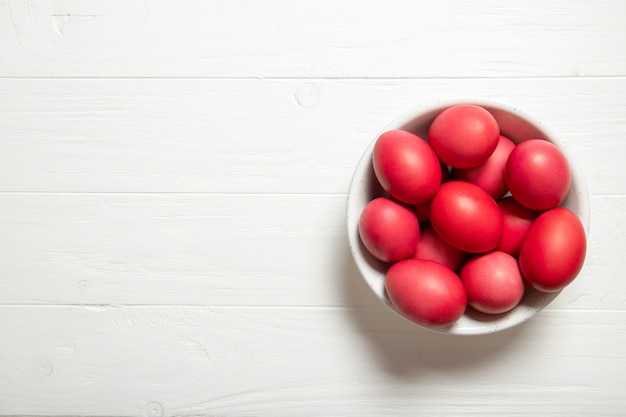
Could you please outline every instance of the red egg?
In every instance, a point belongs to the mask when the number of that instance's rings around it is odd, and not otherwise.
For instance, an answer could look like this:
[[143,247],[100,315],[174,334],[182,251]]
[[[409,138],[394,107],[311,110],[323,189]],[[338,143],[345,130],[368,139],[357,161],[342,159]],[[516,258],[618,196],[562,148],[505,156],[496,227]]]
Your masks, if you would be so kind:
[[519,304],[524,294],[525,286],[516,259],[507,253],[499,251],[493,251],[488,253],[475,256],[466,261],[459,274],[467,292],[468,304],[477,310],[489,314],[499,314],[510,310]]
[[388,296],[397,311],[414,322],[427,326],[448,326],[452,324],[462,316],[466,308],[467,300],[464,287],[458,276],[450,269],[438,263],[432,261],[416,259],[408,259],[393,264],[388,270],[385,277],[385,288]]
[[385,197],[379,197],[369,202],[361,213],[358,228],[361,240],[367,250],[376,258],[384,262],[393,262],[411,257],[419,239],[419,224],[413,211],[408,207]]
[[378,138],[374,146],[372,160],[376,177],[385,191],[394,198],[408,204],[419,204],[432,198],[436,192],[441,182],[441,170],[440,163],[431,147],[423,140],[415,134],[401,130],[393,130],[384,133]]
[[484,108],[474,105],[458,105],[447,108],[435,117],[428,130],[428,141],[439,158],[442,162],[455,168],[468,168],[477,166],[485,162],[489,156],[493,153],[497,146],[500,134],[499,126],[495,118]]
[[470,168],[454,168],[451,175],[453,180],[461,180],[470,182],[477,185],[483,189],[493,198],[497,200],[505,195],[508,190],[504,176],[507,160],[515,145],[511,140],[503,136],[500,136],[495,150],[487,159],[483,164]]
[[582,224],[577,216],[567,208],[559,207],[547,211],[538,216],[529,229],[521,245],[519,256],[519,264],[523,276],[529,284],[540,291],[549,292],[559,291],[571,283],[577,276],[582,268],[586,254],[586,235]]
[[511,194],[520,204],[532,210],[542,211],[556,207],[564,201],[568,193],[571,183],[571,174],[567,160],[559,148],[550,142],[538,139],[531,139],[518,144],[509,156],[505,170],[505,180]]
[[518,256],[520,247],[525,236],[532,223],[540,213],[526,208],[520,204],[513,197],[507,197],[497,202],[502,214],[504,223],[504,229],[502,238],[497,247],[498,250],[505,252],[513,256]]
[[450,181],[442,185],[432,201],[430,209],[430,220],[433,227],[439,236],[450,245],[464,252],[475,253],[485,252],[495,249],[500,241],[503,233],[503,220],[502,215],[495,201],[481,188],[471,183],[460,181]]
[[415,251],[412,257],[414,259],[419,259],[430,260],[441,264],[449,268],[454,271],[457,271],[467,256],[466,253],[448,244],[439,237],[430,223],[426,223],[421,226],[420,235]]

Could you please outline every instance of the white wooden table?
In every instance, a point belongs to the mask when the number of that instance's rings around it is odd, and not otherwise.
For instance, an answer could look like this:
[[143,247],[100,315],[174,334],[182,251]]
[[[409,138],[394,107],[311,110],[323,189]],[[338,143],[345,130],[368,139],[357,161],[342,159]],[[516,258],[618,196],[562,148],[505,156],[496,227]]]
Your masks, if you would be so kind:
[[[0,393],[0,415],[171,416],[512,416],[623,416],[626,412],[626,167],[626,2],[618,0],[575,1],[297,2],[269,0],[263,2],[8,0],[0,0]],[[543,121],[570,149],[587,176],[592,212],[587,262],[580,277],[530,323],[487,337],[454,337],[428,332],[401,320],[374,298],[359,276],[348,251],[344,213],[346,193],[353,168],[375,134],[396,115],[430,100],[481,97],[515,105]]]

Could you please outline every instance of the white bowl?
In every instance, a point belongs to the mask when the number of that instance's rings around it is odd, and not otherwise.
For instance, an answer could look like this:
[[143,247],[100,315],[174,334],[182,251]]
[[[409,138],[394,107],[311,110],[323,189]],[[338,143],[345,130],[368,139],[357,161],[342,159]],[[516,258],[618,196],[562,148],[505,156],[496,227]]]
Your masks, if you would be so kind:
[[[390,308],[404,318],[394,307],[385,292],[384,275],[390,265],[375,259],[364,247],[359,237],[358,230],[359,217],[366,204],[377,196],[385,195],[374,174],[371,157],[375,142],[379,135],[388,130],[399,129],[410,131],[426,140],[428,128],[435,116],[448,107],[459,104],[475,104],[487,109],[498,121],[502,134],[516,143],[533,138],[546,140],[556,145],[565,155],[569,163],[572,175],[571,189],[562,206],[570,209],[579,217],[587,235],[589,230],[590,214],[588,193],[584,177],[578,165],[563,145],[538,121],[514,107],[487,100],[467,99],[469,100],[441,101],[422,106],[399,117],[384,127],[368,146],[356,167],[349,188],[347,203],[347,221],[349,244],[356,266],[367,284],[378,298]],[[528,287],[523,299],[516,307],[508,312],[496,315],[484,314],[469,307],[462,317],[449,327],[431,329],[441,333],[464,335],[472,335],[492,333],[516,326],[528,320],[544,308],[558,296],[560,292],[544,293]]]

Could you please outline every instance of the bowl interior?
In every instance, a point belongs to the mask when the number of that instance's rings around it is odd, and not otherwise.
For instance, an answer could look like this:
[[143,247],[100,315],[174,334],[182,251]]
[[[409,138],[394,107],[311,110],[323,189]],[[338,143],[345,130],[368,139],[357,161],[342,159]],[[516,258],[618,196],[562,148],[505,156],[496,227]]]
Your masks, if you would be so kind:
[[[458,104],[474,104],[484,107],[495,117],[501,127],[501,134],[518,143],[528,139],[542,139],[554,143],[565,155],[569,162],[572,175],[572,184],[568,195],[562,206],[567,207],[579,216],[587,234],[589,227],[589,203],[585,180],[577,164],[564,146],[538,121],[512,107],[499,103],[483,100],[459,100],[455,101],[440,102],[423,106],[396,119],[383,128],[380,133],[394,129],[400,129],[412,132],[426,140],[428,128],[435,117],[446,108]],[[374,175],[371,156],[378,134],[372,141],[357,164],[349,189],[347,204],[347,220],[350,248],[357,267],[363,278],[378,298],[394,311],[401,315],[394,307],[385,293],[384,282],[384,274],[390,265],[377,260],[365,249],[358,235],[358,223],[360,214],[367,203],[376,197],[385,194]],[[523,299],[515,308],[503,314],[493,315],[481,313],[469,307],[464,315],[451,326],[431,329],[442,333],[471,335],[491,333],[506,329],[525,322],[555,299],[560,292],[544,293],[528,287]]]

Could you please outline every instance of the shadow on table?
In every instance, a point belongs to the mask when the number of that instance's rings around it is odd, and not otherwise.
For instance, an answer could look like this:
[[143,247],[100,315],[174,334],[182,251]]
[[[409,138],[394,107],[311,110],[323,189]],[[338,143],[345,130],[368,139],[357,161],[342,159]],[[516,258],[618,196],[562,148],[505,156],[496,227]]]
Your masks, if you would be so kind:
[[379,301],[361,277],[345,244],[344,269],[344,278],[341,290],[345,299],[345,305],[349,306],[347,312],[356,330],[363,338],[363,342],[369,345],[375,358],[379,361],[380,366],[390,374],[399,378],[407,378],[430,370],[438,372],[469,372],[480,369],[501,359],[505,361],[518,342],[536,326],[532,321],[497,333],[475,336],[464,336],[443,334],[422,328],[400,317]]

